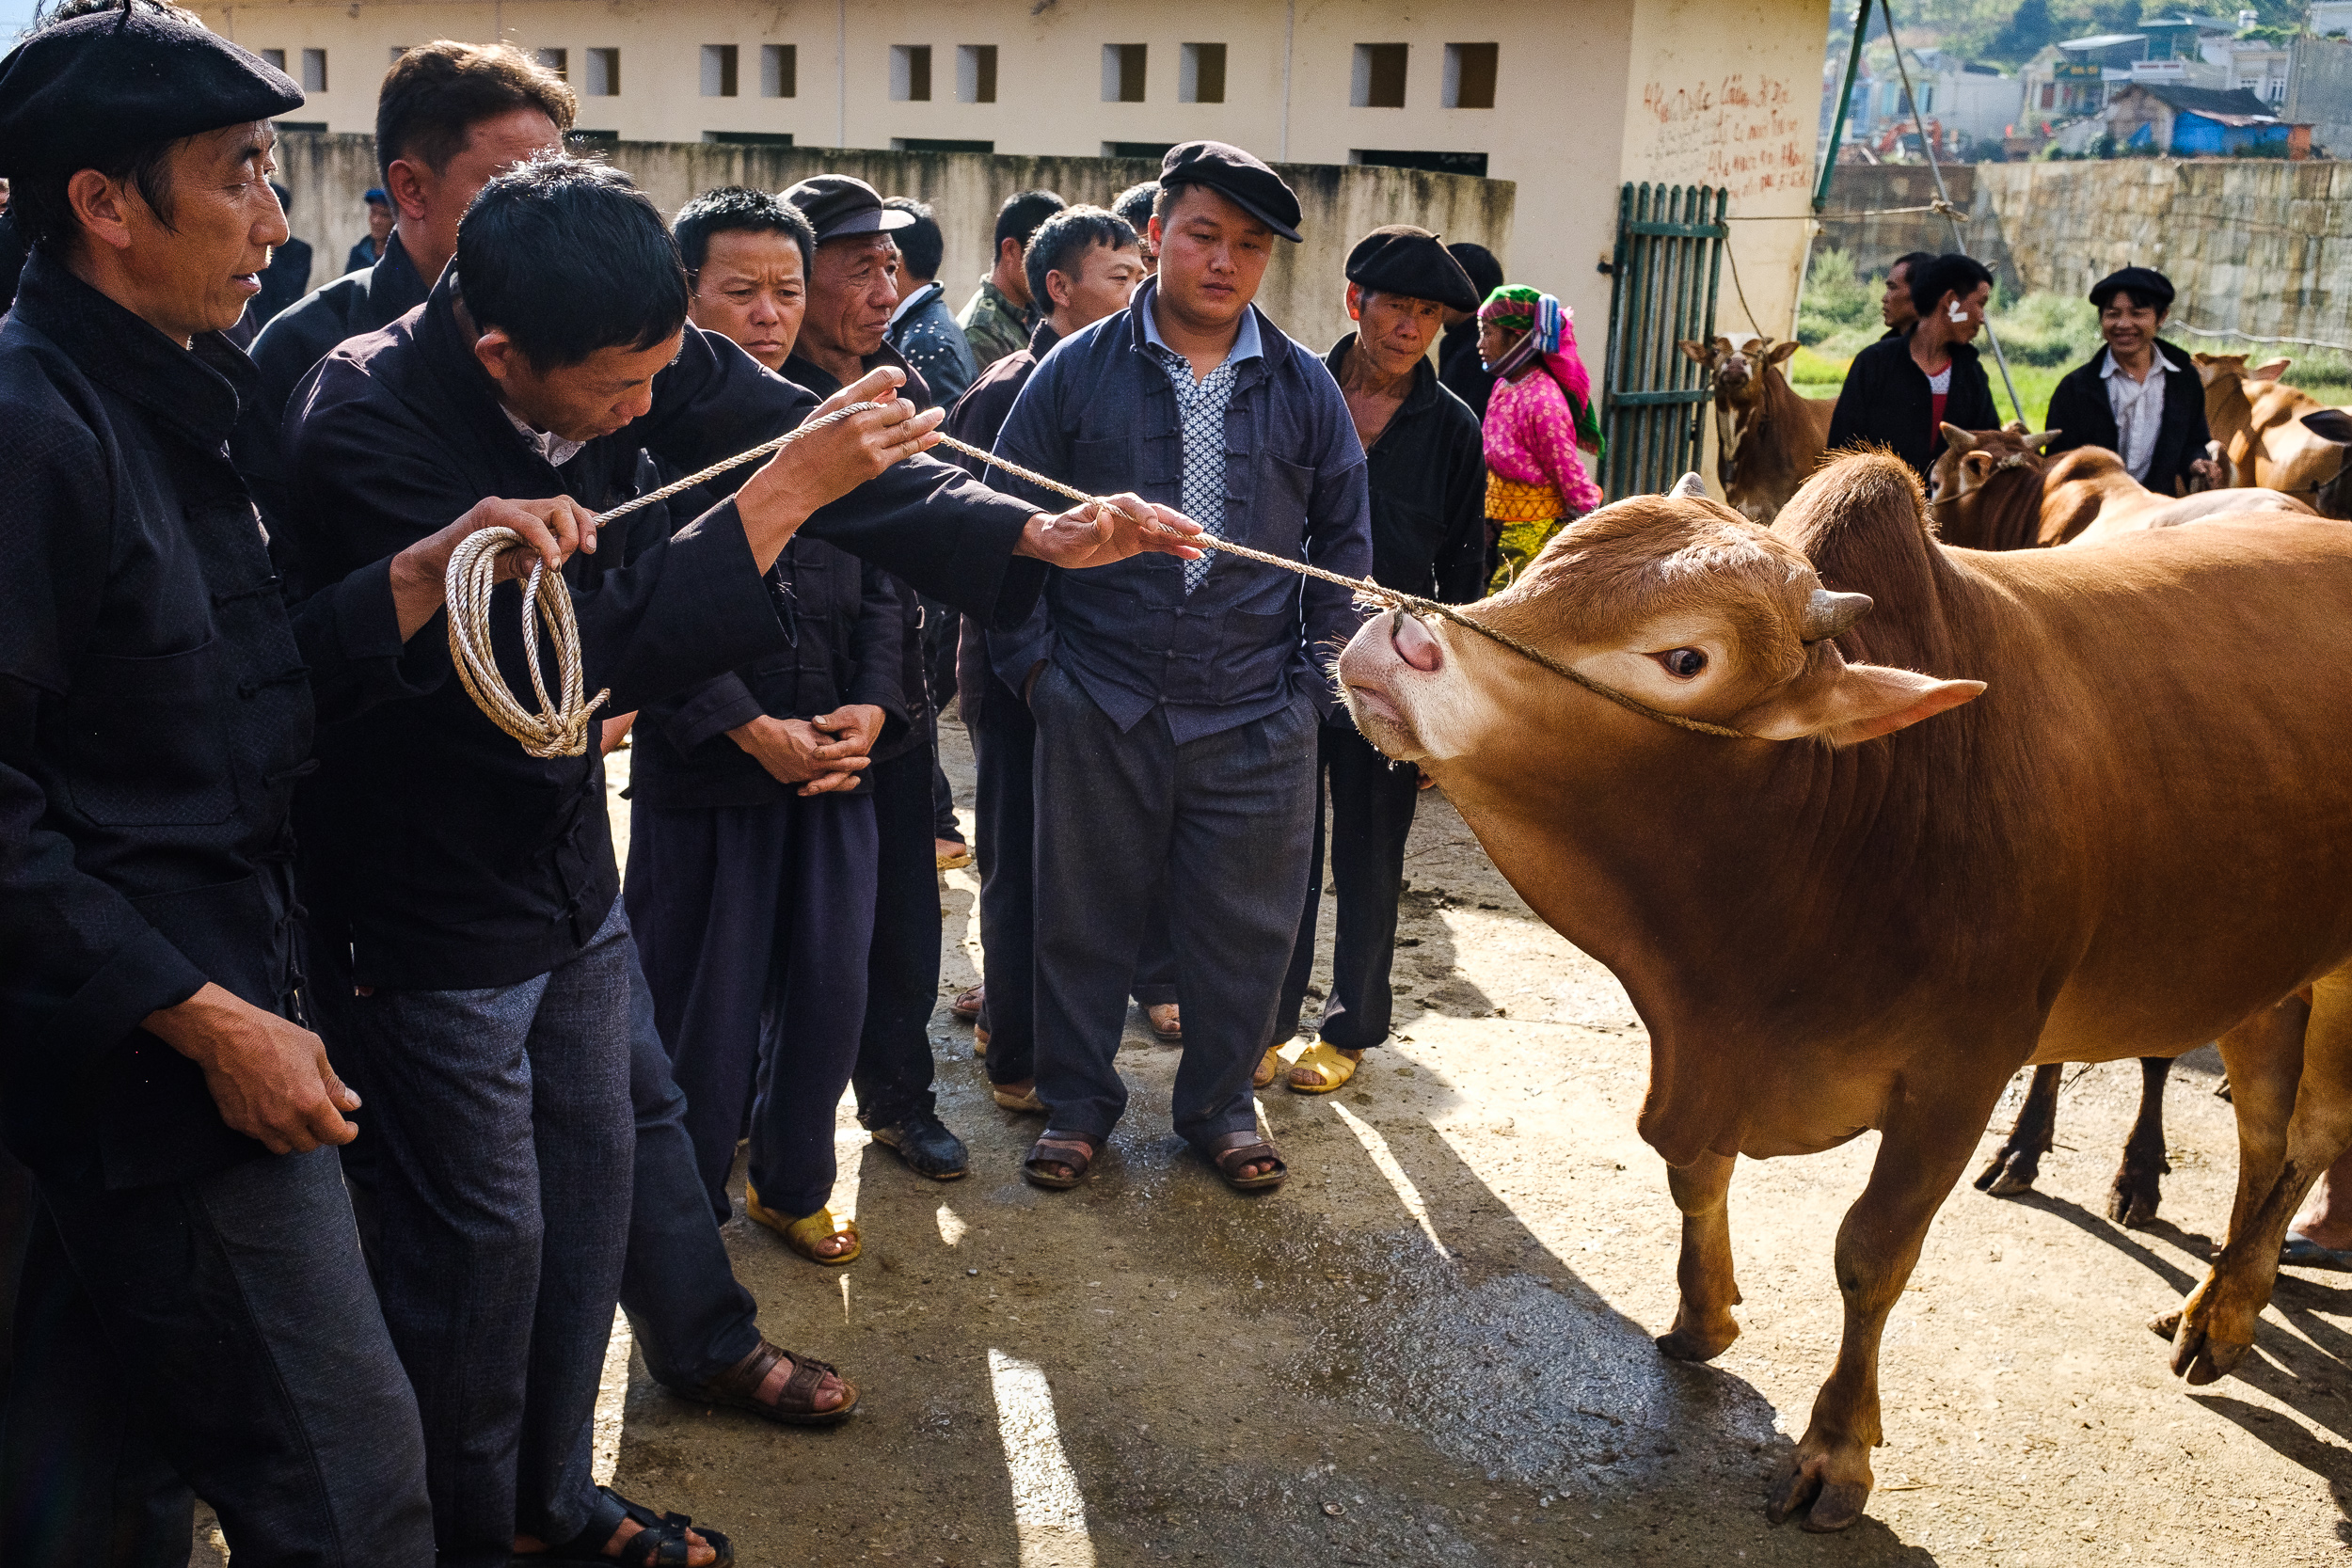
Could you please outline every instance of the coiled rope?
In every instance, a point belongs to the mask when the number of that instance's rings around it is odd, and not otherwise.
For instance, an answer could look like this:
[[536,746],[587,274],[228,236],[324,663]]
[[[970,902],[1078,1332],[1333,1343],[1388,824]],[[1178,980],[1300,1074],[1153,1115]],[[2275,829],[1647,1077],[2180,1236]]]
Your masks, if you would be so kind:
[[[578,756],[586,751],[591,718],[611,695],[607,689],[585,701],[579,638],[567,586],[536,563],[526,584],[523,615],[526,656],[539,712],[525,710],[498,673],[488,627],[488,610],[499,554],[529,546],[512,530],[492,527],[469,535],[453,553],[446,580],[452,655],[469,692],[486,715],[534,757]],[[1490,640],[1572,684],[1636,714],[1687,732],[1746,739],[1745,732],[1660,709],[1576,670],[1510,634],[1469,617],[1452,606],[1202,533],[1191,536],[1154,523],[1151,531],[1349,589],[1357,596],[1405,613],[1438,617]],[[807,435],[881,404],[858,402],[600,514],[593,521],[598,527],[776,451]],[[954,437],[939,435],[936,441],[1055,494],[1092,506],[1109,503]],[[542,623],[556,649],[561,697],[551,701],[539,668],[538,637]]]

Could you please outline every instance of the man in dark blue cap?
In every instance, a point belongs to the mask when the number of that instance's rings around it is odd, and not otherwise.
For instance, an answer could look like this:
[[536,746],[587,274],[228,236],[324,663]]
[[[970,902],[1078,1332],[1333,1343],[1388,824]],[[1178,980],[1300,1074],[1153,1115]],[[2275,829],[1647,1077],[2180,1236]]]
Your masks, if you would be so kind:
[[393,214],[388,193],[382,187],[372,187],[362,195],[367,213],[368,232],[351,247],[346,257],[343,270],[345,274],[370,269],[381,259],[393,230]]
[[418,690],[403,644],[437,611],[449,550],[477,525],[521,528],[557,564],[582,515],[568,501],[476,503],[459,522],[343,574],[290,614],[224,439],[254,370],[229,340],[287,225],[269,184],[272,118],[303,102],[285,75],[192,24],[151,12],[108,11],[48,27],[0,61],[0,164],[32,251],[0,339],[0,516],[13,562],[0,587],[0,1136],[38,1179],[18,1322],[40,1349],[12,1369],[0,1454],[0,1537],[10,1567],[187,1561],[195,1492],[215,1506],[239,1563],[414,1566],[434,1556],[419,1410],[364,1269],[334,1147],[353,1140],[358,1105],[305,1026],[289,874],[288,800],[318,724]]
[[2221,467],[2206,454],[2210,435],[2204,410],[2204,386],[2188,353],[2158,336],[2175,294],[2169,278],[2152,269],[2132,265],[2106,276],[2089,291],[2107,346],[2090,361],[2065,375],[2053,393],[2044,425],[2058,432],[2045,449],[2054,453],[2090,446],[2115,451],[2134,479],[2161,495],[2185,494],[2191,480],[2219,483]]
[[[1450,310],[1474,311],[1481,301],[1467,272],[1436,234],[1413,225],[1377,228],[1354,248],[1345,265],[1347,306],[1359,329],[1342,338],[1326,357],[1367,452],[1374,578],[1386,586],[1444,602],[1466,603],[1485,596],[1484,445],[1478,419],[1459,397],[1440,385],[1429,356]],[[1391,975],[1404,854],[1422,781],[1414,766],[1392,764],[1362,737],[1343,710],[1327,716],[1321,729],[1315,824],[1304,911],[1269,1049],[1295,1034],[1313,965],[1322,887],[1324,802],[1327,788],[1337,927],[1331,986],[1320,1014],[1317,1042],[1288,1068],[1286,1086],[1300,1093],[1329,1093],[1350,1081],[1365,1051],[1387,1039],[1392,1016]]]
[[[1322,663],[1360,624],[1346,589],[1226,554],[1187,562],[1125,563],[1083,578],[1056,572],[1031,634],[992,650],[1000,677],[1025,695],[1036,720],[1036,1090],[1050,1122],[1024,1165],[1031,1182],[1060,1190],[1081,1182],[1123,1112],[1127,1096],[1115,1064],[1152,888],[1165,879],[1179,979],[1184,1046],[1174,1091],[1174,1128],[1238,1191],[1270,1190],[1287,1174],[1278,1150],[1259,1137],[1251,1088],[1266,1047],[1307,886],[1320,717],[1334,706]],[[1167,153],[1151,227],[1160,268],[1125,309],[1063,340],[1024,386],[996,445],[1003,456],[1090,493],[1127,488],[1183,508],[1213,534],[1355,578],[1372,567],[1364,451],[1331,372],[1252,304],[1278,239],[1297,241],[1298,200],[1273,169],[1240,148],[1196,140]]]

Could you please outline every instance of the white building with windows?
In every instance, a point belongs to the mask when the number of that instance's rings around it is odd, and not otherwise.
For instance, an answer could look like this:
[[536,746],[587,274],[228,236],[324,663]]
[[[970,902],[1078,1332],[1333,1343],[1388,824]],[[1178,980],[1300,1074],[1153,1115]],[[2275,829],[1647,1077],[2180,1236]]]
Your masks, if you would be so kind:
[[[1509,276],[1556,293],[1576,309],[1584,342],[1597,346],[1606,322],[1619,187],[1628,181],[1726,185],[1740,218],[1803,214],[1815,170],[1817,84],[1828,0],[1589,0],[1510,8],[1450,0],[1404,7],[1390,0],[945,0],[916,8],[850,0],[669,0],[656,7],[632,0],[244,0],[200,7],[208,24],[249,47],[282,55],[312,97],[288,124],[342,132],[372,132],[377,82],[402,47],[437,38],[500,39],[538,53],[580,92],[580,130],[591,138],[1152,158],[1175,141],[1208,135],[1243,145],[1271,162],[1385,164],[1511,180],[1518,185]],[[1768,331],[1787,331],[1804,224],[1740,222],[1732,244],[1749,303]],[[1746,329],[1726,277],[1719,320],[1726,331]]]

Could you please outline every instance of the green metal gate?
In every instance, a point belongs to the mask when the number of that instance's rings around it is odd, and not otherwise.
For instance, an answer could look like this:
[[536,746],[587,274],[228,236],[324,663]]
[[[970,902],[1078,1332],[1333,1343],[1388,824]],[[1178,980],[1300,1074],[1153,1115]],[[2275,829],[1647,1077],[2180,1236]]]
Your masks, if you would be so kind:
[[1727,189],[1642,184],[1622,186],[1618,229],[1612,267],[1613,281],[1602,408],[1609,450],[1601,483],[1607,500],[1662,492],[1698,464],[1702,446],[1701,420],[1711,391],[1701,368],[1678,350],[1678,340],[1713,338],[1720,265],[1727,234]]

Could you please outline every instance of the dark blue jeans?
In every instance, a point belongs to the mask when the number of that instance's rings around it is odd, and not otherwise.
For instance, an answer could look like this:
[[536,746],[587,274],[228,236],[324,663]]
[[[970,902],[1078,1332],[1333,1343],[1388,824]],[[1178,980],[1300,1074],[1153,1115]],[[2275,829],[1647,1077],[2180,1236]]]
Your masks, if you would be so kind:
[[[216,1174],[178,1183],[118,1190],[40,1181],[26,1246],[0,1463],[0,1553],[11,1568],[186,1568],[196,1493],[213,1503],[240,1568],[414,1568],[433,1562],[434,1539],[418,1408],[371,1288],[334,1151],[257,1158]],[[373,1104],[361,1113],[362,1138],[375,1134]]]
[[[685,1119],[709,1213],[731,1215],[727,1176],[749,1113],[752,1184],[767,1208],[798,1218],[827,1203],[836,1173],[834,1115],[853,1069],[866,1000],[866,957],[874,924],[876,843],[874,802],[862,794],[789,800],[761,806],[633,810],[627,901],[637,929],[657,1024],[686,1101]],[[930,812],[927,753],[912,753],[920,833]]]
[[1044,670],[1030,697],[1038,733],[1035,776],[1037,1090],[1056,1129],[1108,1135],[1128,1098],[1115,1063],[1150,909],[1136,892],[1165,884],[1185,1036],[1171,1106],[1175,1132],[1196,1145],[1256,1125],[1249,1078],[1269,1037],[1307,883],[1316,765],[1316,712],[1305,694],[1267,717],[1179,745],[1155,711],[1123,733],[1057,664]]
[[348,1165],[385,1317],[418,1399],[440,1568],[505,1568],[517,1531],[560,1543],[586,1528],[596,1494],[590,1478],[594,1409],[621,1278],[632,1188],[634,1130],[629,1092],[631,990],[637,956],[618,905],[586,949],[548,974],[509,987],[443,991],[379,990],[365,998],[325,985],[313,1000],[340,1072],[365,1100],[363,1138],[375,1140],[371,1156]]

